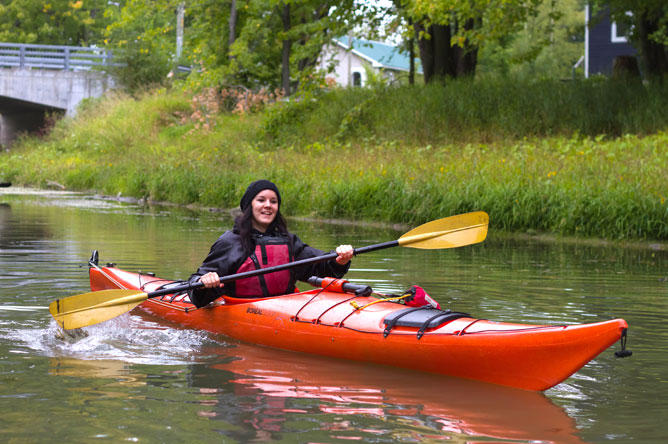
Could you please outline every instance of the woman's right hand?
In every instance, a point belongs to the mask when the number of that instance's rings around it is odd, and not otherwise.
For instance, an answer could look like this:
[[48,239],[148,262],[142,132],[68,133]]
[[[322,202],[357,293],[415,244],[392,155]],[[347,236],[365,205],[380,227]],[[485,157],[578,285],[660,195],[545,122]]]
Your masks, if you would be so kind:
[[220,280],[219,275],[215,272],[210,272],[200,277],[200,282],[203,282],[204,287],[208,288],[223,287],[224,285]]

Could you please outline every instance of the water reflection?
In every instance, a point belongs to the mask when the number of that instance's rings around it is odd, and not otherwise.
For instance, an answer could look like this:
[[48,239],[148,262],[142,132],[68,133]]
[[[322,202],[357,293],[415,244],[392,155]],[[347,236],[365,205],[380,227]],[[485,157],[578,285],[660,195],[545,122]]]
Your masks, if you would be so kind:
[[49,375],[63,377],[87,378],[104,381],[101,389],[99,386],[92,389],[88,384],[84,390],[88,392],[94,391],[99,394],[109,397],[126,397],[128,394],[117,390],[122,387],[133,387],[144,386],[146,383],[146,375],[133,370],[131,364],[125,361],[109,360],[105,359],[101,360],[86,360],[71,358],[49,358]]
[[[457,440],[494,439],[510,442],[535,442],[580,443],[573,420],[542,394],[464,380],[345,362],[252,346],[241,345],[233,349],[206,348],[207,352],[227,358],[223,364],[191,366],[191,379],[192,386],[200,388],[209,408],[203,410],[203,416],[228,418],[230,411],[227,395],[229,373],[236,375],[232,380],[235,397],[245,397],[244,412],[253,411],[249,425],[260,430],[280,432],[284,426],[294,428],[294,415],[301,413],[317,416],[321,422],[316,428],[325,430],[348,431],[347,437],[362,439],[373,436],[390,440],[408,435],[421,442],[434,435]],[[363,423],[353,428],[350,421]]]
[[578,438],[574,420],[541,393],[518,390],[470,381],[409,372],[388,368],[350,363],[247,345],[223,346],[213,344],[201,348],[201,356],[213,357],[215,363],[165,367],[145,366],[114,360],[86,360],[71,358],[50,358],[49,374],[61,378],[83,378],[88,382],[71,387],[81,399],[117,398],[148,399],[153,388],[186,384],[196,390],[190,392],[197,416],[222,423],[218,433],[241,442],[279,441],[285,433],[295,433],[311,442],[329,442],[340,439],[367,440],[378,442],[449,440],[456,442],[488,441],[516,443],[536,442],[574,444],[584,442]]
[[45,239],[50,237],[49,226],[41,221],[38,215],[33,215],[32,219],[26,220],[23,214],[15,215],[9,202],[0,202],[0,251],[7,249],[11,249],[14,254],[26,254],[29,250],[25,247],[25,243],[33,242]]

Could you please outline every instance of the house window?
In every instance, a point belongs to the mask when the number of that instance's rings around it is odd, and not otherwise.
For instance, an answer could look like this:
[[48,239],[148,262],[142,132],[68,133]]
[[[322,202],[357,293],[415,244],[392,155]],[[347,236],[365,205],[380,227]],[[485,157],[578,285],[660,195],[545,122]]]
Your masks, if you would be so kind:
[[352,75],[352,86],[357,87],[361,87],[362,85],[362,77],[360,72],[353,72]]
[[[611,43],[627,43],[632,27],[632,26],[626,23],[618,23],[613,21],[611,24]],[[632,15],[629,11],[625,14],[630,17]]]

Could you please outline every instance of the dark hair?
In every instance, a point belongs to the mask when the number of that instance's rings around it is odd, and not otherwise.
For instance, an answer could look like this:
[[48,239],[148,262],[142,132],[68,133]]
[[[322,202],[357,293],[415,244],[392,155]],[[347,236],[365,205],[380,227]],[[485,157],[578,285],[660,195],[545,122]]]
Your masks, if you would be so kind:
[[[240,215],[236,217],[233,230],[238,231],[245,253],[249,255],[254,251],[255,244],[252,238],[252,227],[253,213],[252,206],[248,206]],[[274,231],[287,235],[288,234],[287,223],[285,219],[282,215],[279,208],[276,214],[276,216],[267,229],[267,233]]]

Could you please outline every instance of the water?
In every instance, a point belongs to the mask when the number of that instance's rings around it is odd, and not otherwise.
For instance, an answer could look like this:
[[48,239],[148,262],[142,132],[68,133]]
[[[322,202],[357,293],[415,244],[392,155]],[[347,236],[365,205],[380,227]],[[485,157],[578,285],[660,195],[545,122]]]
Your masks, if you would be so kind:
[[[483,244],[450,250],[389,249],[357,257],[347,278],[385,292],[397,292],[419,283],[444,306],[493,320],[547,324],[580,323],[622,317],[630,323],[629,344],[635,355],[622,361],[613,357],[616,344],[563,383],[541,394],[464,380],[268,349],[197,331],[172,328],[134,312],[85,330],[84,336],[68,337],[61,334],[45,308],[54,299],[90,291],[86,263],[92,250],[100,250],[100,263],[113,262],[130,271],[152,271],[165,278],[186,278],[197,267],[215,238],[232,223],[228,215],[169,208],[147,208],[70,193],[48,193],[12,188],[0,190],[0,410],[0,439],[5,442],[344,442],[359,440],[374,442],[516,442],[593,443],[606,442],[659,443],[668,440],[668,337],[665,319],[668,314],[668,251],[644,246],[627,248],[506,238],[496,233],[491,220],[490,236]],[[379,228],[290,221],[291,228],[312,245],[328,250],[343,242],[363,246],[398,238],[402,232]]]

